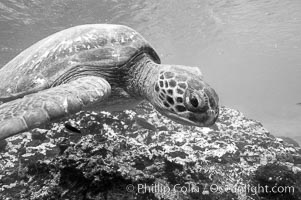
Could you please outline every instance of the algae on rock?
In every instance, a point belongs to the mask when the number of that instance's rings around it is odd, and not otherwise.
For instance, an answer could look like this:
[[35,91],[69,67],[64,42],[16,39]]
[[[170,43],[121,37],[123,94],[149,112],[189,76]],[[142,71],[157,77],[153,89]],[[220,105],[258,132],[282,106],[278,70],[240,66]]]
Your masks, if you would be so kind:
[[[64,127],[64,122],[52,124],[44,129],[38,129],[18,135],[8,139],[1,145],[0,154],[0,192],[2,199],[162,199],[276,199],[297,199],[301,197],[301,189],[300,148],[286,143],[274,137],[258,122],[247,118],[238,111],[223,107],[218,121],[215,125],[209,128],[204,128],[184,126],[173,122],[157,113],[147,104],[142,104],[135,109],[122,112],[80,113],[67,121],[78,128],[82,133],[68,132]],[[247,187],[255,187],[259,184],[271,186],[293,186],[294,191],[270,194],[251,191]],[[136,123],[136,117],[144,118],[157,129],[151,130]]]

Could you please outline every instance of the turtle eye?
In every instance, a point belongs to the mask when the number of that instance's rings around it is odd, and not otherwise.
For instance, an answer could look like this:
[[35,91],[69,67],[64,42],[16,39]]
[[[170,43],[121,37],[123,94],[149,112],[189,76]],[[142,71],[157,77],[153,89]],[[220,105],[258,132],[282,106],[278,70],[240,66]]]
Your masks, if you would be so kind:
[[196,96],[197,95],[189,92],[186,93],[187,95],[185,99],[185,105],[187,106],[188,110],[195,111],[199,109],[199,107],[201,104],[199,101],[198,97]]
[[198,101],[198,99],[194,96],[193,95],[190,99],[190,103],[193,107],[197,108],[199,104]]

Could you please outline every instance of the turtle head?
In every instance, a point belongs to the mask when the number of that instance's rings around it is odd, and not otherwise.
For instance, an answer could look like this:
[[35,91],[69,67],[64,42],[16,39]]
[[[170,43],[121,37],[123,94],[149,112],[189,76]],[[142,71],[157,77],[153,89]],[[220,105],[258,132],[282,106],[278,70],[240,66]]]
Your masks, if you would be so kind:
[[165,65],[160,71],[157,80],[155,81],[153,89],[155,93],[154,97],[151,102],[160,113],[179,123],[187,125],[200,126],[200,127],[213,125],[217,119],[219,114],[218,97],[216,93],[203,79],[202,74],[197,67],[189,67],[176,65],[170,66]]

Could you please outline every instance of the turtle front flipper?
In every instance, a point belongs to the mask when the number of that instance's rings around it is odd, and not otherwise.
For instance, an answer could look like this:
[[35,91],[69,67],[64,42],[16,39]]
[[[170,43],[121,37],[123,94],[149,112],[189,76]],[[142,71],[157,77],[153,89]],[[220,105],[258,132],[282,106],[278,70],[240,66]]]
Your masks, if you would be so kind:
[[100,77],[88,76],[71,81],[71,82],[28,95],[23,98],[14,100],[0,105],[0,140],[1,140],[19,133],[35,128],[52,121],[78,112],[86,108],[104,100],[111,94],[111,86],[106,80]]

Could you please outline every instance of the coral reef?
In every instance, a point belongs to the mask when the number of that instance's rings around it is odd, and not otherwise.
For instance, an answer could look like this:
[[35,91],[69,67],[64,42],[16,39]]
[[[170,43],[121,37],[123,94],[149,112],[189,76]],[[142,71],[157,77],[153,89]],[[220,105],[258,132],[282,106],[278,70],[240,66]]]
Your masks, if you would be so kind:
[[[71,118],[52,124],[47,127],[20,134],[0,143],[0,199],[71,199],[180,199],[204,199],[208,200],[227,199],[300,199],[301,193],[301,152],[300,147],[288,143],[271,135],[259,122],[246,118],[241,112],[223,107],[218,122],[213,126],[209,128],[190,127],[177,124],[162,116],[152,109],[150,105],[143,103],[134,110],[111,113],[106,112],[94,113],[82,112]],[[63,124],[67,123],[76,129],[67,130]]]

